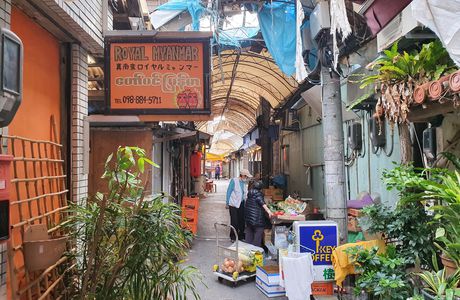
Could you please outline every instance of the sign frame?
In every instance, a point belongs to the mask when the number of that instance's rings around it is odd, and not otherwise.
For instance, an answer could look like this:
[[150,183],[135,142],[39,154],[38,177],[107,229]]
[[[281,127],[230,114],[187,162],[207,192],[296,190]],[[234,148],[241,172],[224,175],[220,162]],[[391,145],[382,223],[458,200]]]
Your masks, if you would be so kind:
[[[327,241],[326,247],[332,247],[334,243],[335,247],[339,246],[339,236],[338,225],[336,222],[328,220],[320,220],[318,221],[297,221],[293,223],[293,226],[296,237],[296,250],[299,252],[313,252],[310,250],[315,250],[315,253],[312,253],[312,257],[317,253],[314,248],[325,245],[322,243]],[[332,262],[332,254],[333,248],[329,248],[330,252],[319,254],[321,255],[328,254],[326,263],[319,261],[313,261],[313,268],[315,271],[314,282],[323,282],[334,281],[334,278],[326,279],[324,275],[325,270],[333,269]],[[321,236],[325,233],[320,229],[326,229],[335,231],[335,238],[331,239],[331,235],[327,238],[324,236],[317,240],[313,240],[313,236],[311,235],[312,241],[307,240],[313,232],[315,235],[317,230]],[[305,229],[309,227],[310,235],[307,237],[301,235],[301,231],[307,230]],[[307,238],[306,243],[310,242],[310,245],[306,245],[302,242]],[[332,233],[330,232],[326,234]]]
[[[104,44],[104,70],[105,108],[106,106],[105,114],[110,115],[180,115],[184,116],[191,115],[211,115],[211,53],[212,55],[211,41],[212,33],[204,32],[159,32],[151,31],[144,34],[139,33],[136,35],[109,35],[105,37]],[[139,43],[153,44],[158,43],[185,43],[183,44],[200,43],[203,45],[203,108],[187,109],[156,108],[140,109],[112,109],[111,104],[111,93],[110,89],[111,85],[111,44],[120,43],[124,44]]]

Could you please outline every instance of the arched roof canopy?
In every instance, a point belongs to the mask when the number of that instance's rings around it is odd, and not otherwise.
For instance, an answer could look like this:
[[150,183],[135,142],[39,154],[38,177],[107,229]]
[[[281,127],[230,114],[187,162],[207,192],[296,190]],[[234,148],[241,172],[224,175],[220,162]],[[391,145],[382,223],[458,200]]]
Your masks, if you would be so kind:
[[247,133],[255,124],[255,112],[260,102],[261,97],[265,98],[273,108],[279,107],[297,89],[298,84],[293,77],[285,76],[274,62],[269,53],[265,50],[260,53],[256,53],[248,51],[239,53],[235,50],[227,50],[213,57],[213,67],[211,79],[212,84],[211,101],[212,110],[214,118],[220,117],[217,125],[212,126],[208,126],[207,122],[201,122],[197,123],[198,128],[207,132],[213,134],[219,130],[225,130],[241,137]]

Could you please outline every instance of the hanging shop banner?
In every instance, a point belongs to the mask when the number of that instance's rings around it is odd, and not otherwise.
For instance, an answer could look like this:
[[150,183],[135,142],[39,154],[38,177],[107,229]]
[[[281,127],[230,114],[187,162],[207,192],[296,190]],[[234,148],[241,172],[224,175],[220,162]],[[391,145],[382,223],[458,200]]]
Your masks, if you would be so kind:
[[148,37],[111,37],[106,39],[106,66],[105,70],[106,78],[106,99],[111,114],[166,114],[170,115],[185,114],[210,114],[209,84],[210,68],[210,38],[184,33],[180,33],[179,38],[174,38],[168,34],[165,39],[160,36]]
[[332,252],[338,245],[338,227],[336,222],[330,221],[296,221],[293,225],[296,238],[296,245],[298,245],[298,251],[303,252],[310,252],[312,255],[314,268],[315,272],[314,281],[334,281],[334,270],[332,264]]

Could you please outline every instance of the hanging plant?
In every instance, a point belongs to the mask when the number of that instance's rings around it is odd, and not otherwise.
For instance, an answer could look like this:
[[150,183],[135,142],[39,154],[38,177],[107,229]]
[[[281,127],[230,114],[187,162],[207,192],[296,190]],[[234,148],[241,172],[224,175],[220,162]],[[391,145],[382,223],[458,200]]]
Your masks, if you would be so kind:
[[[454,66],[448,55],[446,50],[439,41],[434,41],[423,45],[419,51],[415,50],[409,53],[405,51],[401,53],[398,50],[398,42],[394,43],[390,49],[384,50],[382,56],[367,66],[367,69],[375,71],[375,74],[364,76],[361,80],[361,89],[373,84],[375,92],[378,96],[375,110],[374,117],[379,119],[386,118],[392,127],[396,124],[407,123],[408,114],[411,106],[415,104],[413,95],[415,87],[433,80],[438,80],[441,76],[454,71]],[[359,103],[353,103],[354,106]]]

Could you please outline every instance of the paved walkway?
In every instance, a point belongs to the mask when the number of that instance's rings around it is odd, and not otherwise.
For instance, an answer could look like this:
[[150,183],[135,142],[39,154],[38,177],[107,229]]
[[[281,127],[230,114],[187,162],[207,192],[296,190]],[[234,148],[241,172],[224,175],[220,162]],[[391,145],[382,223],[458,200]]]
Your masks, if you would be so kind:
[[[200,284],[198,287],[198,292],[203,300],[257,300],[274,299],[279,300],[288,298],[266,298],[257,288],[254,281],[242,282],[235,288],[228,284],[218,282],[212,271],[212,266],[217,263],[220,264],[223,262],[217,262],[216,251],[216,243],[214,225],[215,222],[229,223],[229,214],[225,207],[225,195],[229,180],[220,180],[216,182],[217,186],[217,193],[212,193],[200,201],[198,229],[197,236],[190,251],[187,263],[198,268],[204,276],[203,280],[206,286]],[[222,233],[222,243],[229,243],[228,232]]]

